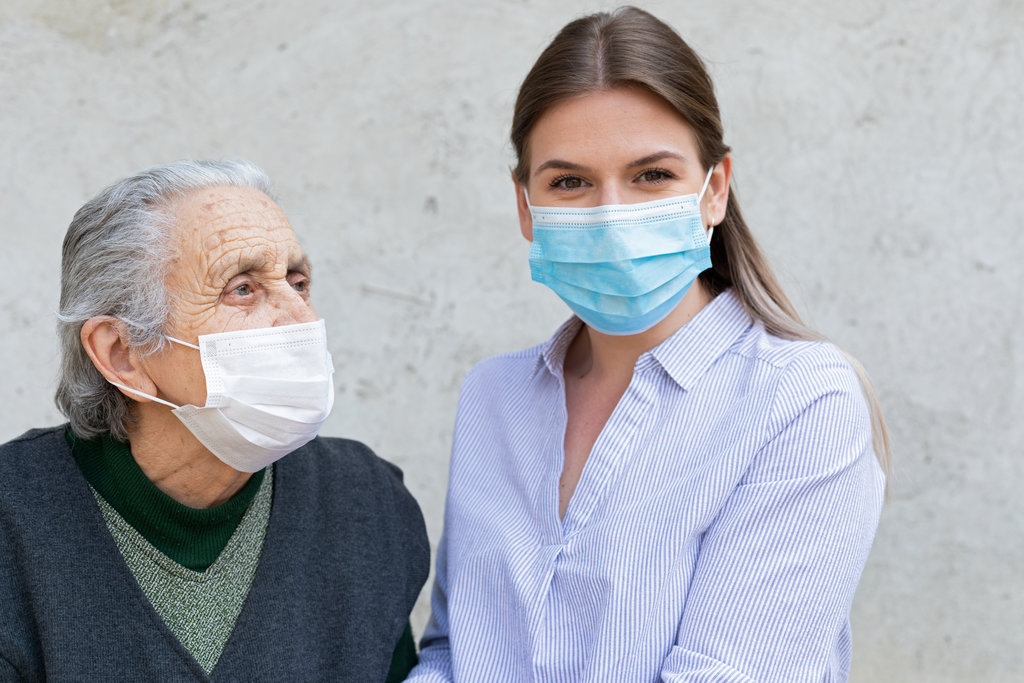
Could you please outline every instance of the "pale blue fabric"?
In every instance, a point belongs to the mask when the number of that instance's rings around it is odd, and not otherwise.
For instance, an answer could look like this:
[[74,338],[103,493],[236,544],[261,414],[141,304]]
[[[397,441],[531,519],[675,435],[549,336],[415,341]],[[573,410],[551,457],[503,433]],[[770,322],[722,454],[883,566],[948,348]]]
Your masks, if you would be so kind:
[[464,682],[610,683],[748,681],[846,681],[851,655],[849,608],[873,539],[883,499],[884,477],[872,450],[869,413],[856,376],[845,357],[829,344],[780,340],[751,319],[732,292],[726,290],[670,338],[638,359],[632,380],[594,445],[563,520],[557,515],[566,415],[562,360],[581,323],[573,318],[544,345],[482,361],[466,378],[460,399],[451,460],[444,533],[438,548],[432,618],[422,639],[420,663],[408,679],[417,683]]
[[533,237],[530,253],[531,278],[549,287],[587,324],[601,332],[620,335],[642,332],[656,324],[675,308],[699,273],[711,267],[708,238],[702,223],[697,194],[635,204],[580,208],[531,206]]
[[[672,305],[668,310],[664,311],[665,316],[679,302],[699,274],[711,265],[708,258],[683,265],[683,270],[664,283],[646,291],[642,295],[614,294],[600,294],[591,289],[564,282],[558,282],[551,286],[574,311],[589,324],[601,331],[609,327],[616,327],[612,321],[621,319],[624,325],[630,325],[630,320],[638,321],[648,313],[669,301]],[[650,327],[638,322],[632,324],[641,331]],[[590,317],[580,313],[578,309],[594,312]],[[664,315],[653,322],[660,321]]]
[[[671,281],[692,266],[689,259],[678,253],[672,253],[614,262],[588,264],[589,268],[581,273],[575,264],[536,259],[535,274],[544,278],[559,280],[564,283],[573,284],[575,280],[586,289],[598,293],[614,296],[629,296],[640,295]],[[636,271],[644,271],[645,282],[638,282]]]

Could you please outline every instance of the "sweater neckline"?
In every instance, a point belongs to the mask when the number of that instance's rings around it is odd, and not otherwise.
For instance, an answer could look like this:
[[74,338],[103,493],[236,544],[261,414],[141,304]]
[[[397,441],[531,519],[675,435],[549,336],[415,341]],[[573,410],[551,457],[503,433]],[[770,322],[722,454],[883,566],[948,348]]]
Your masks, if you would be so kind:
[[80,439],[68,428],[65,434],[76,462],[89,484],[116,510],[118,514],[150,543],[175,562],[194,571],[203,571],[215,562],[241,521],[263,481],[265,469],[253,474],[239,492],[223,504],[207,509],[190,508],[167,495],[148,479],[131,454],[130,445],[105,435],[90,439]]

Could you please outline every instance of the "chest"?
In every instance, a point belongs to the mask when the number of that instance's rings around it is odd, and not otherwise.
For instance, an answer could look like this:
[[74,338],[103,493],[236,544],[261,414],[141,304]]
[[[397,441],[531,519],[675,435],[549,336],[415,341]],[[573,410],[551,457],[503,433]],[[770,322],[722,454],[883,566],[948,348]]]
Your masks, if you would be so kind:
[[[608,661],[589,660],[593,670],[602,672],[595,680],[654,680],[641,675],[618,675],[624,652],[644,649],[662,652],[675,634],[704,530],[725,502],[743,471],[730,446],[707,426],[708,406],[649,377],[634,379],[616,401],[598,400],[584,392],[575,395],[559,385],[529,401],[510,401],[499,422],[482,431],[486,412],[465,415],[478,430],[457,432],[447,514],[447,566],[452,615],[473,613],[473,604],[460,602],[460,596],[488,595],[495,614],[509,615],[503,631],[515,633],[517,648],[529,643],[523,670],[567,665],[563,656],[546,644],[559,642],[608,643],[609,648],[595,647]],[[574,443],[586,453],[586,461],[570,504],[560,519],[556,513],[561,488],[574,454]],[[740,425],[745,419],[726,410],[711,420]],[[589,680],[574,674],[572,680]]]
[[[287,463],[275,492],[271,520],[250,590],[213,673],[212,680],[299,680],[327,677],[343,681],[382,680],[393,648],[427,572],[427,546],[421,520],[393,518],[411,497],[379,484],[355,465],[349,470],[329,466],[325,459],[306,465]],[[0,481],[17,481],[18,490],[0,486],[0,534],[0,605],[5,606],[0,647],[0,680],[10,664],[26,680],[108,680],[118,678],[137,680],[209,680],[204,671],[160,618],[128,567],[70,453],[55,455],[55,446],[35,451],[0,453]],[[374,549],[398,548],[387,562]],[[381,512],[353,517],[352,508]],[[385,510],[377,501],[386,499],[392,509]],[[416,539],[403,537],[415,529]]]
[[[739,480],[755,452],[770,397],[769,391],[751,391],[750,382],[718,382],[686,392],[664,372],[639,369],[620,396],[587,391],[585,386],[566,386],[550,373],[533,377],[530,384],[505,384],[506,393],[480,400],[462,402],[451,463],[449,524],[457,518],[474,528],[473,539],[487,546],[516,542],[549,544],[587,528],[648,515],[651,510],[709,509],[707,499],[721,496]],[[563,493],[567,474],[576,479],[568,507]],[[663,518],[668,525],[689,524],[675,513]]]
[[563,478],[578,479],[597,440],[609,421],[629,385],[629,381],[609,382],[588,382],[586,378],[579,378],[568,376],[565,379],[565,407],[566,421],[564,433],[564,461]]

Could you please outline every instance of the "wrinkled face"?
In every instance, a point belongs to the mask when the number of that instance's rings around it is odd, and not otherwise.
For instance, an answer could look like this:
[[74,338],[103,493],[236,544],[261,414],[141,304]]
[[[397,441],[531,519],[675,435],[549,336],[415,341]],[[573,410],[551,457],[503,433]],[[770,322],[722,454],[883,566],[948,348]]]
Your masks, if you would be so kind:
[[199,334],[308,322],[317,319],[309,298],[310,266],[293,230],[281,209],[265,195],[257,190],[228,187],[215,187],[195,192],[174,205],[173,210],[178,218],[177,257],[167,282],[173,304],[170,334],[193,343]]
[[[196,345],[198,335],[316,321],[317,316],[310,300],[310,265],[284,213],[270,198],[257,190],[232,187],[216,187],[199,190],[173,203],[170,208],[177,221],[172,239],[175,251],[167,281],[172,310],[166,334]],[[205,382],[198,350],[171,343],[170,348],[141,360],[164,398],[178,405],[188,404],[205,405]]]
[[[588,207],[617,204],[632,204],[699,192],[708,170],[701,165],[696,136],[684,118],[663,99],[642,88],[627,87],[593,93],[563,101],[553,106],[540,117],[529,134],[529,177],[526,183],[530,202],[535,206],[571,206]],[[521,227],[527,239],[532,239],[532,227],[524,195],[518,186]],[[713,192],[708,192],[701,203],[706,225],[712,222]]]

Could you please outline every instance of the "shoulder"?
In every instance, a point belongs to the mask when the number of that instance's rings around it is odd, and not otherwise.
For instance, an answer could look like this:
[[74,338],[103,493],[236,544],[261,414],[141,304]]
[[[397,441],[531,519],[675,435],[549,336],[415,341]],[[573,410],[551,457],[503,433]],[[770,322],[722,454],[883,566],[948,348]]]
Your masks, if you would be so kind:
[[537,344],[537,345],[524,349],[499,354],[488,357],[475,364],[467,374],[466,383],[510,375],[530,373],[541,360],[545,344]]
[[296,526],[314,528],[316,523],[309,516],[330,520],[346,520],[344,534],[332,525],[332,533],[344,535],[355,543],[382,544],[387,539],[402,539],[398,542],[409,562],[425,573],[429,563],[429,546],[422,514],[418,504],[404,484],[401,468],[376,455],[367,445],[355,440],[331,437],[319,437],[274,464],[275,505],[280,491],[280,500],[287,502],[290,514],[302,519]]
[[0,453],[6,455],[10,453],[51,449],[54,443],[62,443],[66,425],[61,426],[30,429],[21,435],[0,445]]
[[858,462],[874,462],[871,442],[872,428],[870,412],[858,375],[849,357],[830,342],[785,340],[765,333],[750,348],[757,361],[771,368],[772,384],[765,446],[748,476],[753,480],[802,477],[815,473],[840,471]]
[[312,441],[280,461],[280,465],[290,470],[297,470],[329,482],[333,485],[358,488],[370,485],[404,488],[402,471],[399,467],[377,455],[372,449],[360,441],[343,438],[318,436]]
[[761,322],[755,321],[729,350],[729,353],[747,358],[783,371],[792,364],[813,363],[827,358],[838,359],[846,358],[831,342],[812,340],[788,339],[776,336],[767,331]]
[[375,514],[416,527],[423,526],[421,510],[403,482],[403,473],[399,467],[375,454],[367,445],[355,440],[331,437],[318,437],[275,464],[275,487],[279,481],[293,489],[304,491],[306,499],[318,499],[322,505],[335,508],[348,514],[359,511]]
[[483,385],[491,394],[496,387],[522,386],[542,368],[547,367],[560,366],[567,349],[582,327],[582,321],[574,315],[568,319],[545,341],[523,349],[503,353],[486,358],[475,365],[466,376],[463,385],[463,394]]
[[859,380],[850,358],[834,345],[826,341],[784,339],[768,333],[760,323],[755,323],[728,351],[729,355],[741,357],[750,363],[759,366],[763,373],[774,385],[777,397],[784,397],[788,394],[815,393],[822,390],[841,388],[845,390],[855,389],[859,394]]
[[16,479],[0,475],[0,487],[4,487],[4,482],[16,487],[34,472],[53,475],[54,461],[66,461],[70,463],[70,449],[64,437],[66,426],[32,429],[0,446],[0,472],[17,471]]
[[865,405],[858,376],[849,357],[830,342],[804,341],[784,341],[779,351],[772,358],[780,369],[775,400],[777,408],[784,409],[787,404],[807,405],[827,396],[845,395],[858,405]]
[[523,390],[539,368],[545,364],[542,355],[546,344],[539,344],[529,348],[491,356],[476,363],[467,374],[463,381],[460,394],[460,406],[477,398],[489,397],[496,398],[508,391]]
[[457,430],[460,423],[479,420],[482,414],[486,414],[497,406],[515,403],[520,395],[530,391],[531,381],[537,371],[544,363],[540,355],[543,345],[538,345],[529,349],[496,355],[484,359],[472,367],[463,380],[459,395],[456,420]]
[[55,538],[74,533],[69,531],[69,519],[74,519],[79,524],[85,524],[90,510],[99,516],[88,485],[73,457],[65,436],[66,425],[44,429],[33,429],[0,446],[0,537],[10,534],[22,534],[30,538]]

